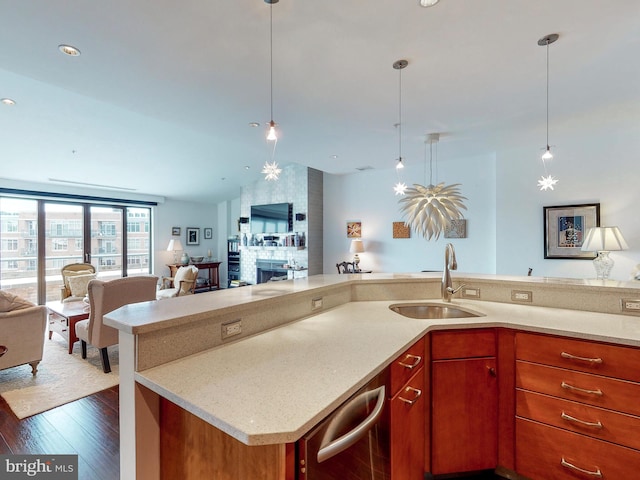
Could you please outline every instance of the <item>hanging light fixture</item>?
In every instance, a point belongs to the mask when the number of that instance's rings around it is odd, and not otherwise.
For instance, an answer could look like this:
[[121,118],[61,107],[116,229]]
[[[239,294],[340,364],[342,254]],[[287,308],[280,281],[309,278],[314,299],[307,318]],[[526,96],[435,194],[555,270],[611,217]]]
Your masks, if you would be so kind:
[[399,155],[396,161],[397,182],[394,187],[394,191],[396,195],[404,195],[407,188],[406,184],[400,180],[400,172],[404,167],[402,155],[402,70],[408,66],[408,61],[403,59],[393,63],[393,68],[399,71],[399,111],[397,127],[398,131],[398,143]]
[[273,118],[273,24],[272,5],[279,2],[279,0],[264,0],[270,7],[270,90],[270,115],[271,113],[266,139],[269,143],[273,143],[273,147],[271,151],[271,161],[266,161],[262,171],[265,176],[266,181],[277,180],[282,171],[274,159],[277,141],[276,124]]
[[546,46],[546,148],[541,158],[545,172],[538,182],[541,191],[549,189],[553,190],[554,185],[559,181],[549,174],[545,163],[553,159],[549,143],[549,45],[554,42],[559,38],[559,34],[549,34],[537,41],[539,46]]
[[433,185],[433,148],[436,143],[436,151],[440,135],[432,132],[425,140],[425,184],[426,182],[426,143],[429,143],[430,158],[429,165],[429,183],[427,187],[417,184],[406,190],[406,196],[400,199],[401,210],[407,218],[406,223],[428,240],[434,237],[436,241],[452,220],[462,219],[463,215],[460,209],[466,210],[463,200],[467,198],[460,195],[459,184],[445,185],[444,182]]

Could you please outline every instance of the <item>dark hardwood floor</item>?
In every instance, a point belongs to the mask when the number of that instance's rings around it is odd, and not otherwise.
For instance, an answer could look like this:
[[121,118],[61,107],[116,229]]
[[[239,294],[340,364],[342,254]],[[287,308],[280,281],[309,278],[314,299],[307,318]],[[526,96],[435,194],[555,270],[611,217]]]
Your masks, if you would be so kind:
[[[119,455],[118,386],[111,388],[45,412],[21,420],[17,419],[5,401],[0,396],[0,454],[78,454],[79,480],[119,480]],[[456,478],[456,480],[483,480],[504,479],[491,473]]]
[[21,420],[17,419],[5,401],[0,396],[0,454],[78,454],[78,480],[119,480],[119,453],[118,386]]

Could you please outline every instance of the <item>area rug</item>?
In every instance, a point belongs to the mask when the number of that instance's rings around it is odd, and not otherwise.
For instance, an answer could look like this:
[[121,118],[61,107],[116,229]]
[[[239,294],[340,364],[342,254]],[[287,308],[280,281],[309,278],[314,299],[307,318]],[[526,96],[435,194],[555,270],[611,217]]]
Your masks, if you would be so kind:
[[43,358],[39,365],[37,375],[31,376],[31,366],[26,365],[0,370],[0,393],[17,417],[21,419],[53,408],[114,386],[119,384],[118,347],[114,346],[108,348],[112,372],[105,374],[102,370],[99,349],[87,346],[87,360],[81,359],[80,342],[76,343],[72,354],[68,354],[66,343],[54,333],[52,340],[46,339]]

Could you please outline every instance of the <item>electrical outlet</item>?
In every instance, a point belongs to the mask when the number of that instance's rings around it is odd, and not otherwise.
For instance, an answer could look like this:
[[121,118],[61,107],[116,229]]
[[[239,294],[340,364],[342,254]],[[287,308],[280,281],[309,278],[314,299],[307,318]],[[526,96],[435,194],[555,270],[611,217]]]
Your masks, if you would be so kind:
[[316,310],[322,308],[323,302],[322,296],[318,298],[316,298],[312,299],[312,310]]
[[622,311],[625,312],[640,314],[640,299],[623,299],[621,300],[622,306]]
[[529,291],[511,290],[511,300],[517,302],[532,302],[532,293],[533,292]]
[[480,297],[480,290],[479,288],[467,287],[463,287],[461,291],[461,296],[464,298],[472,298],[479,299]]
[[224,339],[237,335],[241,334],[242,330],[241,325],[241,320],[239,319],[233,321],[222,324],[222,339]]

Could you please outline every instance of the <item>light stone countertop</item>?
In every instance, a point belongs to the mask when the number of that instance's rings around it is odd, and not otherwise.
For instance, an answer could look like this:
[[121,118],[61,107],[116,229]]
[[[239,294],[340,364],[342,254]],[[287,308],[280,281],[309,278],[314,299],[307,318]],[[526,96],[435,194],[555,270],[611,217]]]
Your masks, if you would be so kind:
[[458,328],[503,327],[589,339],[640,347],[640,317],[470,300],[454,300],[452,304],[464,306],[485,314],[481,317],[443,320],[421,320],[406,318],[389,310],[388,306],[398,301],[368,301],[348,303],[307,318],[244,339],[136,373],[135,380],[248,445],[273,444],[294,442],[330,413],[408,347],[430,330]]

